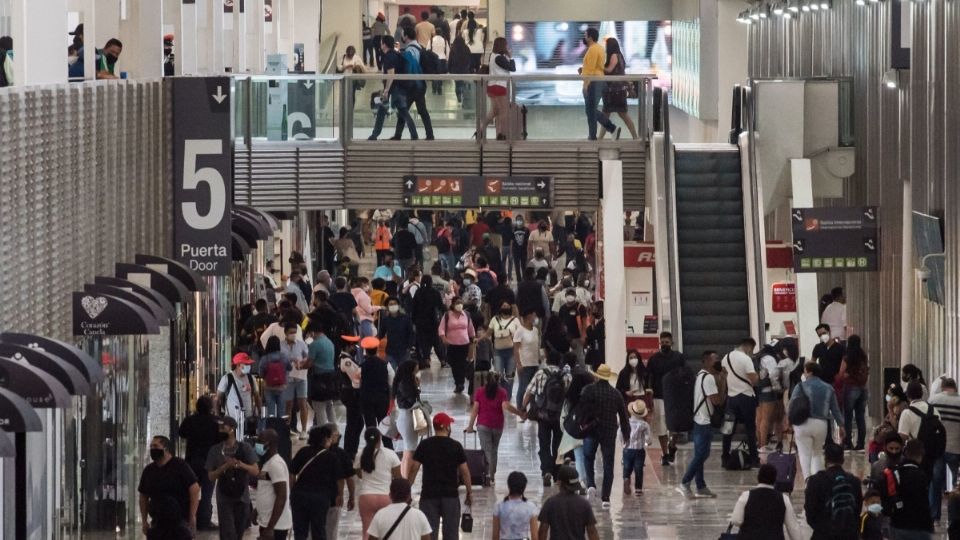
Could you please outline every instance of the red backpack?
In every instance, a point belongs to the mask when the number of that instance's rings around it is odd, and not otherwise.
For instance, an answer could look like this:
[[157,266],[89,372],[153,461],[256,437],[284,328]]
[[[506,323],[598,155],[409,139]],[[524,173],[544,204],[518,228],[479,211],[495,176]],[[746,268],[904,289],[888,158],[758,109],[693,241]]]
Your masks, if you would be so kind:
[[264,379],[268,387],[277,387],[284,386],[287,382],[287,373],[286,366],[282,358],[278,356],[268,361],[264,369]]

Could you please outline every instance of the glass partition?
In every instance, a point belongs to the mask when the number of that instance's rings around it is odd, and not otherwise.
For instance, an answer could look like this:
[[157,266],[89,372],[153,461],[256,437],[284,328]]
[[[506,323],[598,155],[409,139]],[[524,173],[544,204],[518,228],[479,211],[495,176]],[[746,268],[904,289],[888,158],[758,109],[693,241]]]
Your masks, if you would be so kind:
[[338,136],[338,125],[339,95],[341,86],[339,77],[296,76],[253,76],[236,78],[234,86],[234,137],[239,140],[249,136],[251,140],[276,142],[299,140],[335,140]]

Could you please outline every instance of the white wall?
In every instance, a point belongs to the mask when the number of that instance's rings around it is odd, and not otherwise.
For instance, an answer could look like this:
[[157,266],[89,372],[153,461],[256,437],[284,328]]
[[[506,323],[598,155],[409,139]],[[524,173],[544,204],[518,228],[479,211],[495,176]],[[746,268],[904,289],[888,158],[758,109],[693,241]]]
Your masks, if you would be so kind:
[[506,0],[506,20],[511,22],[546,21],[649,20],[672,20],[672,2],[668,0],[607,0],[596,2],[577,0]]
[[362,51],[362,9],[360,0],[321,0],[321,10],[322,15],[321,24],[320,41],[322,42],[335,34],[339,34],[340,38],[337,48],[338,54],[342,54],[348,45],[353,45],[358,51]]
[[747,26],[736,21],[737,14],[744,9],[744,3],[740,0],[719,0],[717,4],[717,40],[716,47],[702,50],[715,52],[717,71],[717,117],[719,125],[723,127],[720,131],[724,137],[729,129],[732,110],[732,89],[735,84],[743,84],[747,77],[748,51],[748,35]]

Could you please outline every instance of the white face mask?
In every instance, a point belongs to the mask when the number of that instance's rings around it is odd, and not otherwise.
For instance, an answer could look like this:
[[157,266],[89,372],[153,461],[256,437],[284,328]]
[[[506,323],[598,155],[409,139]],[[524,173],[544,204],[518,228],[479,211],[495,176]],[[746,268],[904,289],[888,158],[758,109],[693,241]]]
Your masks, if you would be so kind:
[[388,309],[389,313],[394,314],[399,312],[400,306],[396,304],[388,305]]
[[878,515],[882,512],[882,505],[879,503],[873,503],[875,504],[868,505],[867,509],[871,514]]
[[636,367],[639,363],[638,359],[633,357],[632,357],[628,359],[628,364],[632,367]]
[[830,340],[830,335],[826,333],[819,336],[820,341],[825,344],[829,342]]
[[76,63],[77,62],[79,57],[75,55],[71,55],[73,56],[68,56],[68,65],[72,65]]
[[566,296],[565,299],[567,303],[573,303],[576,301],[576,297],[574,296]]
[[590,286],[590,282],[589,280],[585,280],[583,284],[584,289],[585,288],[588,288]]
[[805,374],[801,375],[801,382],[805,382],[808,378],[806,374],[804,373]]
[[251,370],[251,366],[249,365],[242,365],[241,368],[241,372],[246,375],[247,374],[249,374]]
[[453,306],[454,311],[458,312],[459,313],[463,311],[463,305],[461,304],[457,304]]
[[891,395],[885,395],[885,402],[889,403],[891,401],[892,397]]

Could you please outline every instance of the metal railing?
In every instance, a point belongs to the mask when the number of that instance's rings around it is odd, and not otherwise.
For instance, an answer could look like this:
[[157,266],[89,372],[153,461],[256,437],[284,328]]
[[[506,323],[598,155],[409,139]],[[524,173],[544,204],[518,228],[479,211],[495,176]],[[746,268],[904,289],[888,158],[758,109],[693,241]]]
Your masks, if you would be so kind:
[[669,98],[667,93],[658,88],[652,92],[653,96],[652,123],[654,131],[663,133],[662,156],[656,157],[662,159],[663,181],[658,196],[663,198],[662,204],[658,201],[654,201],[666,215],[656,222],[665,229],[667,278],[670,302],[669,309],[670,325],[662,325],[661,329],[670,331],[673,335],[675,346],[679,349],[683,348],[682,317],[680,306],[678,257],[677,238],[676,188],[674,169],[674,149],[670,131]]
[[[637,130],[637,141],[622,141],[618,144],[647,143],[653,130],[653,93],[655,76],[646,74],[600,77],[559,74],[555,75],[533,74],[501,76],[455,74],[423,75],[396,75],[389,77],[395,84],[410,81],[425,81],[425,104],[429,110],[436,140],[476,141],[479,146],[488,143],[514,143],[521,140],[566,141],[586,139],[587,132],[582,87],[584,81],[622,84],[628,89],[627,116]],[[236,139],[247,145],[300,140],[339,142],[344,147],[366,139],[372,129],[375,109],[371,106],[372,94],[381,89],[387,77],[378,73],[329,75],[234,75],[233,113]],[[523,121],[527,127],[521,130],[500,128],[506,140],[496,141],[492,123],[485,133],[479,132],[489,108],[485,90],[489,81],[503,81],[507,87],[511,113],[523,116],[511,121]],[[425,118],[412,103],[410,111],[419,131]],[[627,128],[624,118],[610,112],[611,121]],[[395,115],[389,114],[386,123],[392,127],[396,122]],[[629,137],[628,128],[621,132]]]
[[753,267],[749,269],[754,275],[756,284],[753,310],[756,314],[755,329],[756,335],[764,339],[767,334],[764,298],[765,286],[763,278],[766,274],[765,257],[766,242],[764,228],[765,213],[757,167],[756,106],[755,81],[751,79],[745,87],[739,87],[741,130],[746,133],[746,148],[741,144],[741,152],[746,150],[749,176],[743,183],[743,189],[749,192],[744,196],[750,203],[751,211],[744,218],[751,220],[753,234],[751,239],[754,256],[748,263]]

